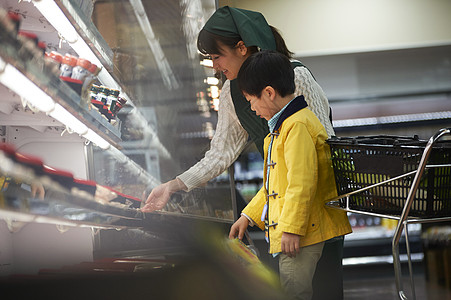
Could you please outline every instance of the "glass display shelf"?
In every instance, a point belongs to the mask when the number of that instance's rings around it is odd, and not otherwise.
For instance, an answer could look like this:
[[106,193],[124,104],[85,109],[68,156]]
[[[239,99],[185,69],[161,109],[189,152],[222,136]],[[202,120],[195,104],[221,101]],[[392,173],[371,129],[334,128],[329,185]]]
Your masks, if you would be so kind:
[[[183,225],[182,227],[200,224],[219,224],[230,225],[233,221],[204,216],[199,216],[170,212],[164,212],[142,213],[139,209],[122,207],[111,204],[103,204],[87,198],[73,195],[67,191],[46,186],[46,196],[42,199],[30,195],[29,185],[22,183],[11,187],[6,191],[0,191],[0,219],[11,220],[28,223],[41,223],[72,227],[87,227],[105,229],[127,229],[140,228],[155,234],[173,235],[175,226]],[[0,178],[5,174],[0,172]]]
[[49,171],[50,167],[44,167],[38,162],[25,164],[17,162],[19,156],[0,152],[0,216],[5,219],[10,219],[25,222],[39,222],[71,226],[108,227],[116,228],[129,227],[140,227],[139,220],[142,220],[142,214],[139,209],[128,203],[113,202],[116,195],[109,190],[102,188],[101,193],[99,187],[92,183],[70,187],[69,182],[76,182],[73,178],[66,173],[59,175],[53,171]]
[[129,105],[134,106],[129,96],[127,86],[123,85],[121,81],[116,75],[117,68],[114,64],[114,53],[91,20],[91,16],[87,16],[80,7],[81,2],[70,0],[43,0],[39,1],[31,1],[59,34],[79,56],[87,59],[99,66],[101,70],[97,77],[101,83],[109,88],[121,91],[121,97],[127,100]]
[[[66,226],[75,226],[99,228],[113,228],[117,229],[130,228],[142,228],[155,233],[169,231],[180,224],[188,226],[199,224],[230,224],[234,221],[224,216],[195,215],[187,211],[161,211],[149,213],[144,213],[140,211],[141,204],[139,198],[132,201],[124,201],[107,187],[95,185],[95,192],[89,192],[86,186],[74,185],[67,183],[73,179],[65,175],[51,176],[47,173],[42,171],[40,165],[35,163],[19,163],[9,154],[0,151],[0,218],[24,222],[36,222],[54,224]],[[179,202],[177,206],[183,208],[183,204]],[[32,193],[35,187],[38,192]],[[212,194],[207,195],[210,199]]]
[[7,63],[10,64],[49,96],[57,103],[62,106],[76,117],[87,126],[106,140],[117,147],[121,140],[120,121],[114,126],[110,123],[96,111],[89,109],[87,103],[82,103],[81,97],[56,75],[52,70],[52,66],[45,62],[43,55],[39,57],[39,52],[28,45],[20,41],[6,30],[0,22],[0,37],[1,41],[0,46],[0,67],[3,71]]
[[114,77],[113,68],[113,61],[114,53],[90,19],[80,8],[76,1],[72,0],[49,0],[55,2],[65,15],[74,27],[79,35],[80,35],[93,52],[95,53],[102,64],[103,67],[107,69],[110,74]]
[[[103,147],[93,139],[83,136],[92,142],[85,147],[86,177],[99,183],[140,199],[145,198],[154,187],[171,177],[173,172],[180,172],[184,167],[186,154],[181,155],[179,151],[186,152],[186,145],[191,146],[191,142],[179,141],[173,130],[176,126],[172,125],[168,129],[165,122],[157,122],[157,116],[167,122],[173,117],[180,121],[179,115],[186,114],[186,110],[162,107],[146,103],[145,107],[137,107],[147,100],[147,89],[137,86],[137,82],[122,77],[120,66],[112,65],[117,53],[130,53],[131,58],[141,57],[123,44],[113,47],[114,51],[107,45],[96,26],[91,20],[91,14],[83,10],[78,1],[68,0],[26,0],[16,3],[8,1],[7,9],[18,13],[28,21],[21,24],[21,29],[36,33],[41,41],[47,42],[48,50],[53,50],[62,54],[67,53],[87,59],[103,68],[97,78],[101,85],[122,91],[120,96],[127,99],[127,106],[122,109],[116,126],[112,125],[95,111],[89,110],[88,104],[64,82],[60,80],[58,70],[48,65],[40,52],[24,46],[22,41],[6,31],[0,32],[0,68],[9,64],[57,103],[62,106],[78,120],[107,141],[110,145]],[[199,219],[230,223],[233,218],[229,190],[203,187],[192,192],[173,197],[165,211],[150,214],[162,219],[183,216],[187,219]],[[33,129],[33,123],[41,131],[44,126],[53,127],[59,124],[53,125],[50,113],[31,111],[24,104],[24,109],[8,114],[9,120],[18,116],[30,117],[22,123],[12,122],[1,125],[12,126],[28,126]],[[179,101],[180,95],[193,95],[192,101],[196,101],[196,91],[191,83],[183,86],[189,91],[179,90],[171,90],[163,85],[157,85],[161,90],[151,89],[152,97],[164,96],[163,100],[158,99],[158,103],[173,105],[174,101]],[[135,39],[142,34],[137,22],[126,19],[127,27],[118,24],[118,28],[126,28]],[[146,72],[135,78],[160,78],[159,69],[146,65]],[[78,37],[74,39],[58,24],[57,19],[63,21]],[[125,89],[138,93],[145,93],[134,102],[127,97]],[[187,72],[197,73],[192,64],[197,62],[197,58],[191,58]],[[172,61],[186,61],[183,55],[171,55]],[[15,108],[20,107],[20,99],[13,94]],[[182,33],[177,31],[176,41],[185,41]],[[39,27],[41,20],[45,25],[45,35],[43,28]],[[166,39],[160,46],[169,47]],[[16,143],[6,137],[5,141]],[[184,142],[183,146],[172,146]],[[163,30],[155,24],[155,29]],[[2,102],[10,100],[2,97]],[[63,126],[57,130],[65,131]],[[38,124],[38,119],[45,121]],[[79,42],[85,45],[80,48]],[[64,164],[58,165],[64,168]]]

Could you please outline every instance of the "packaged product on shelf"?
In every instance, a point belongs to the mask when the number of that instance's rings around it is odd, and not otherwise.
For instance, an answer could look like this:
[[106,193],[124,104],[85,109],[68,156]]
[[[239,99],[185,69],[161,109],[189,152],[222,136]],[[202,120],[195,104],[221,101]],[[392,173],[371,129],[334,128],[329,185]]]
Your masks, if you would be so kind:
[[112,89],[113,90],[110,90],[108,94],[107,99],[106,105],[111,112],[114,108],[118,99],[118,97],[120,92],[121,91]]
[[20,153],[16,152],[15,155],[14,160],[19,163],[27,167],[31,170],[33,170],[34,175],[36,176],[40,176],[44,174],[44,166],[43,162],[40,158],[28,155],[24,155]]
[[93,78],[97,77],[97,76],[101,70],[101,68],[94,64],[91,64],[90,68],[87,70],[90,72],[90,76],[95,77]]
[[92,91],[91,89],[93,85],[96,81],[97,80],[97,76],[101,69],[96,65],[92,63],[91,63],[90,67],[87,70],[88,72],[86,77],[84,78],[82,88],[82,101],[87,103],[86,104],[90,107],[91,107],[90,103],[92,103],[92,99],[91,97]]
[[29,32],[23,31],[19,31],[17,38],[19,42],[20,42],[22,46],[18,51],[18,56],[19,56],[25,61],[31,60],[39,56],[38,51],[37,44],[38,46],[38,39],[36,34]]
[[86,192],[88,194],[94,197],[96,192],[96,183],[95,181],[79,179],[80,178],[74,178],[74,181],[73,186],[71,190],[72,194],[76,194],[77,193],[73,190],[75,189]]
[[91,73],[90,74],[85,80],[85,82],[86,82],[91,79],[92,81],[94,78],[94,81],[100,72],[101,70],[101,68],[94,64],[91,64],[91,67],[87,70]]
[[61,54],[55,51],[50,51],[52,52],[47,52],[45,53],[45,57],[47,58],[49,62],[53,63],[54,65],[58,67],[58,71],[60,69],[63,57]]
[[23,38],[24,40],[31,41],[35,47],[36,46],[37,46],[39,41],[37,35],[33,33],[25,31],[19,31],[18,34],[19,38]]
[[94,85],[94,83],[91,87],[90,92],[90,100],[92,105],[100,112],[103,108],[104,105],[106,109],[105,103],[102,101],[105,101],[104,87],[102,86]]
[[120,192],[110,187],[105,187],[117,195],[115,198],[110,201],[110,204],[119,203],[121,204],[120,207],[128,208],[132,208],[139,209],[141,205],[141,200],[137,198]]
[[119,91],[115,90],[111,90],[106,87],[93,84],[90,89],[89,98],[90,102],[95,109],[98,110],[101,115],[109,122],[114,125],[117,121],[115,119],[115,115],[108,106],[108,103],[112,103],[116,102],[113,106],[109,106],[115,108],[117,104],[117,99],[116,94],[118,95]]
[[78,80],[79,79],[74,79],[70,77],[63,77],[61,76],[60,78],[80,96],[81,96],[82,92],[82,81]]
[[[125,209],[139,209],[142,200],[135,197],[120,192],[108,186],[100,185],[96,181],[77,178],[69,171],[54,168],[47,165],[38,157],[23,154],[16,151],[15,145],[0,143],[0,192],[7,192],[14,193],[13,189],[21,188],[31,193],[29,197],[37,197],[43,200],[47,194],[46,190],[61,191],[67,192],[74,196],[91,200],[104,205],[108,205]],[[3,198],[0,195],[0,207],[4,206]],[[14,170],[13,174],[7,170]],[[23,208],[28,210],[28,206]]]
[[91,67],[91,63],[89,60],[81,58],[78,58],[76,64],[73,68],[71,76],[71,78],[79,80],[84,81],[89,74],[89,68]]
[[49,57],[55,61],[55,62],[59,64],[57,65],[60,66],[62,64],[63,56],[59,53],[55,51],[50,51],[52,52],[48,53],[48,57]]
[[109,91],[109,89],[108,88],[104,86],[100,86],[98,92],[97,96],[97,100],[101,102],[102,104],[106,105],[108,97]]
[[109,202],[117,197],[117,194],[113,191],[106,187],[98,184],[96,184],[95,199],[96,201],[100,203],[105,204],[109,203]]
[[77,58],[72,55],[68,54],[67,54],[63,57],[60,71],[61,71],[60,76],[65,77],[71,77],[73,68],[75,67],[77,62]]
[[74,180],[73,174],[70,172],[64,170],[58,169],[57,169],[44,165],[44,172],[43,176],[41,176],[42,181],[47,185],[54,185],[55,183],[59,184],[62,188],[70,190],[73,186]]
[[45,56],[44,57],[46,65],[46,66],[50,71],[52,73],[57,76],[59,76],[60,72],[60,67],[62,60],[62,55],[54,51],[50,52],[45,52]]
[[[104,105],[104,106],[101,111],[102,115],[102,116],[106,118],[108,122],[112,122],[114,120],[114,116],[110,110]],[[115,121],[114,122],[115,124]]]
[[101,105],[104,105],[98,99],[98,94],[100,90],[100,86],[94,85],[94,83],[91,87],[90,92],[90,101],[93,106],[98,109]]
[[46,47],[47,47],[45,43],[46,42],[39,41],[37,45],[38,48],[42,53],[44,56],[46,52]]
[[88,73],[84,80],[83,85],[83,90],[85,90],[87,91],[91,89],[91,85],[95,82],[99,73],[101,69],[95,64],[91,63],[90,67],[88,69]]
[[21,20],[21,16],[17,13],[10,11],[8,11],[7,16],[9,20],[11,20],[14,25],[14,29],[13,29],[15,34],[17,35],[19,31]]
[[5,155],[7,158],[14,159],[15,155],[15,147],[11,144],[4,143],[0,143],[0,154]]
[[118,97],[118,99],[115,106],[112,109],[112,113],[115,114],[116,114],[124,107],[127,100],[121,97]]

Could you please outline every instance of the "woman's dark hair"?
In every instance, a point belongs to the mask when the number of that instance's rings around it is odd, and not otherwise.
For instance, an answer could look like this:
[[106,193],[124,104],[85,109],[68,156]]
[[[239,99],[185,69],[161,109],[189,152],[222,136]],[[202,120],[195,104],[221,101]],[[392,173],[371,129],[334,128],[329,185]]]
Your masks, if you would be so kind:
[[[220,54],[221,50],[219,47],[218,42],[232,49],[236,47],[237,43],[243,39],[238,35],[235,37],[226,37],[211,33],[204,29],[202,29],[199,33],[197,41],[197,45],[198,49],[203,55],[214,54]],[[278,30],[274,27],[270,26],[274,36],[276,44],[276,50],[289,58],[291,58],[293,54],[287,47],[284,40]],[[251,46],[253,47],[249,47],[251,54],[259,51],[256,46]]]
[[263,50],[252,55],[244,61],[237,76],[238,86],[242,92],[260,98],[263,89],[268,86],[273,87],[282,98],[295,92],[294,73],[290,60],[286,56],[279,52],[266,50]]
[[292,57],[294,53],[288,50],[288,49],[285,42],[278,29],[270,25],[269,25],[273,33],[275,39],[276,45],[276,51],[284,55],[289,58],[293,58]]

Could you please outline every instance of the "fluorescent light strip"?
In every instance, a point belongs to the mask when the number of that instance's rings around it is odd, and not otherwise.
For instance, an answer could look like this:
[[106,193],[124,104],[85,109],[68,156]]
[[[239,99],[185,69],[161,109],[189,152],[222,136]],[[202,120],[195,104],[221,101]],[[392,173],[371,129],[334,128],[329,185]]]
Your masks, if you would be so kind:
[[[27,0],[32,1],[35,6],[47,20],[55,29],[59,33],[63,36],[66,41],[70,44],[72,48],[78,55],[78,56],[86,59],[98,66],[103,66],[103,65],[89,46],[84,40],[76,31],[74,27],[59,7],[54,0],[41,0],[37,1]],[[103,67],[97,77],[102,83],[104,85],[109,87],[109,88],[118,90],[122,92],[121,88],[117,83],[109,72]],[[123,97],[130,101],[130,99],[124,95]]]
[[390,124],[410,122],[421,121],[436,120],[443,119],[447,119],[451,118],[451,111],[445,111],[443,112],[438,112],[415,114],[397,115],[391,116],[377,117],[365,118],[361,118],[342,120],[337,120],[333,121],[333,126],[337,128],[347,127],[362,126],[366,126],[382,124]]
[[[343,266],[367,265],[370,264],[392,264],[393,262],[393,256],[391,255],[385,255],[381,256],[375,256],[359,257],[355,257],[343,258]],[[424,258],[424,254],[422,253],[412,253],[411,256],[411,260],[414,262],[421,262]],[[403,262],[407,262],[408,258],[407,254],[401,254],[400,257],[400,261]]]
[[55,103],[52,98],[45,93],[37,86],[23,74],[10,64],[6,63],[0,58],[0,64],[4,65],[3,71],[0,74],[0,82],[21,97],[25,99],[34,107],[44,112],[49,112],[53,110],[55,106]]
[[180,86],[180,84],[175,77],[164,54],[160,44],[158,40],[155,36],[141,0],[129,0],[139,24],[145,36],[149,46],[151,49],[158,67],[160,71],[163,75],[163,80],[166,86],[170,89],[178,89]]
[[46,113],[66,126],[94,143],[103,149],[108,149],[110,144],[90,129],[83,123],[59,104],[55,103],[53,99],[43,91],[24,75],[13,66],[8,63],[6,63],[0,58],[0,82],[18,95],[23,98],[34,107]]
[[109,148],[110,148],[111,145],[105,140],[96,133],[90,129],[88,129],[87,133],[83,134],[83,136],[95,144],[99,147],[105,150]]
[[80,38],[75,29],[61,10],[56,3],[52,0],[42,0],[36,1],[28,0],[29,2],[33,2],[34,5],[41,13],[46,19],[63,37],[67,42],[74,43]]
[[59,104],[56,104],[54,110],[48,113],[49,115],[63,124],[64,124],[72,130],[80,135],[84,135],[88,132],[88,128],[85,124],[80,121],[75,117]]

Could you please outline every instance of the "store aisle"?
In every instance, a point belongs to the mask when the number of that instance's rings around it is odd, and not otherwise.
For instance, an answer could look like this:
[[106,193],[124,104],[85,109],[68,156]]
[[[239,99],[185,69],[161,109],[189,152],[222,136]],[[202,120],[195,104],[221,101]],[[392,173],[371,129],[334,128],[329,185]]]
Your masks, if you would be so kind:
[[[391,264],[384,266],[378,266],[351,268],[346,268],[344,274],[344,300],[379,300],[400,299],[397,295],[394,272]],[[444,300],[451,299],[451,290],[439,285],[427,282],[421,265],[414,265],[414,279],[416,298],[418,300]],[[403,278],[403,288],[407,295],[408,299],[413,299],[411,291],[410,280],[407,274]]]

